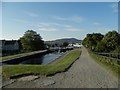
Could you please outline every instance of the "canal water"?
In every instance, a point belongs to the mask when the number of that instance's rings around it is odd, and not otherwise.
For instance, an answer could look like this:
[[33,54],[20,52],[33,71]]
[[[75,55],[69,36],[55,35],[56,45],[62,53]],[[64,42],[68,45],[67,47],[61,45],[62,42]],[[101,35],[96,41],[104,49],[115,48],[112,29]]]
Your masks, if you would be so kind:
[[46,65],[56,59],[65,54],[67,52],[53,52],[55,53],[50,53],[45,55],[39,56],[35,57],[37,58],[33,58],[26,60],[25,60],[19,63],[19,65],[24,65],[25,63],[25,65],[29,64],[33,64]]

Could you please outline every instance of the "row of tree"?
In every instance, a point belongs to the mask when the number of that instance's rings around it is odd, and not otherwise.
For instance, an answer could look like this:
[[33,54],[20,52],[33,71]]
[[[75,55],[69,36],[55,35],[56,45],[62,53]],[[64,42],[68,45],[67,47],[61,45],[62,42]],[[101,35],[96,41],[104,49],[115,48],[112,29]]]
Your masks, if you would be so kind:
[[43,40],[42,41],[42,37],[38,34],[36,34],[38,33],[32,30],[29,30],[25,32],[25,33],[19,40],[20,45],[21,49],[30,50],[34,51],[35,50],[41,50],[45,49],[49,47],[64,47],[68,46],[69,43],[68,42],[64,42],[60,44],[59,43],[45,44]]
[[116,31],[109,31],[109,32],[104,35],[103,35],[100,33],[87,34],[87,35],[83,41],[83,45],[88,48],[92,50],[92,51],[99,52],[107,52],[107,53],[111,52],[120,53],[120,34]]
[[69,43],[65,41],[65,42],[61,43],[57,43],[45,44],[49,47],[66,47],[70,44]]
[[24,35],[23,34],[23,38],[22,36],[19,40],[21,44],[21,48],[27,50],[41,50],[45,49],[44,41],[43,41],[41,36],[38,34],[36,34],[38,33],[32,30],[27,30],[29,31],[26,31]]

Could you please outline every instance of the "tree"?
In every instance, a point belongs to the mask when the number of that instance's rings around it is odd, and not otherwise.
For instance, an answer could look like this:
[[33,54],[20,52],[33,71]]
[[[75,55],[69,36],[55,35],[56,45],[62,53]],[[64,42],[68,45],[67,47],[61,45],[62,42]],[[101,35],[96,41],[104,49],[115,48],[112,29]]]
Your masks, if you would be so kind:
[[55,43],[55,46],[58,47],[59,46],[58,43]]
[[[112,52],[115,53],[120,53],[120,45]],[[114,54],[113,53],[112,57],[120,58],[120,55]]]
[[23,49],[22,44],[19,38],[18,42],[20,51],[21,50]]
[[50,47],[57,47],[59,45],[57,43],[54,43],[50,44]]
[[109,50],[109,52],[114,51],[119,45],[120,47],[120,34],[115,31],[111,31],[107,33],[106,33],[103,39],[102,38],[102,42],[104,42]]
[[69,43],[67,42],[63,42],[63,45],[62,43],[63,47],[67,47]]
[[101,41],[103,37],[103,35],[99,33],[95,33],[91,34],[87,34],[86,38],[83,40],[83,45],[84,45],[92,50],[94,50],[97,45],[97,43]]
[[98,43],[95,49],[96,52],[108,52],[109,51],[105,43],[101,41],[99,42]]
[[116,53],[120,53],[120,45],[112,52]]
[[39,50],[44,49],[44,42],[39,34],[38,35],[35,31],[31,30],[27,30],[29,31],[26,31],[24,35],[22,35],[24,36],[20,38],[20,42],[21,42],[24,49],[31,50]]
[[110,31],[107,33],[103,36],[103,35],[99,33],[87,34],[86,38],[83,40],[83,45],[89,48],[94,51],[99,52],[110,52],[117,51],[120,49],[118,48],[120,45],[120,34],[118,33],[116,32],[118,31]]

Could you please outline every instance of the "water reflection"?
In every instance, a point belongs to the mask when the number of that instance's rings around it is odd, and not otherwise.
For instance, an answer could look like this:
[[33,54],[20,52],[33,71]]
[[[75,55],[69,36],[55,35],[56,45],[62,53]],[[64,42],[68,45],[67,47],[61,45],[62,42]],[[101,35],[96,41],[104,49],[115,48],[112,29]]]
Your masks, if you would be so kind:
[[53,52],[55,53],[50,53],[45,55],[39,56],[38,57],[29,59],[24,61],[18,64],[40,64],[45,65],[56,59],[62,55],[66,54],[64,53],[66,52]]

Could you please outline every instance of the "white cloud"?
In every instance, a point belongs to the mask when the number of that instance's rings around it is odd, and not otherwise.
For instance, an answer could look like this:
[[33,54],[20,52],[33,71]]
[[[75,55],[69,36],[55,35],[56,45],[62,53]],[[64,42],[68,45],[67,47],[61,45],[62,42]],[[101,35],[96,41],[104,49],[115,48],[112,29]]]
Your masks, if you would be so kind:
[[39,28],[39,30],[44,31],[58,31],[58,29],[54,28]]
[[113,10],[113,12],[118,12],[118,3],[113,3],[115,4],[111,4],[110,6]]
[[105,27],[101,28],[97,28],[96,27],[95,32],[105,34],[110,31],[115,30],[116,30],[116,28],[110,27]]
[[40,23],[37,25],[44,26],[50,26],[52,24],[50,23]]
[[117,5],[119,4],[115,3],[110,5],[112,9],[113,8],[117,8],[119,6]]
[[[59,31],[59,27],[60,29],[62,26],[63,30],[68,31],[81,31],[83,29],[79,29],[75,28],[71,25],[66,24],[54,23],[47,23],[49,22],[46,23],[42,22],[40,23],[34,26],[36,26],[40,29],[38,30],[45,31]],[[57,28],[52,28],[52,27],[56,27]]]
[[61,26],[66,27],[72,27],[72,25],[60,24]]
[[55,16],[52,18],[59,20],[67,20],[67,18],[59,17],[60,16]]
[[78,23],[84,21],[84,18],[79,16],[68,17],[64,18],[64,17],[55,16],[52,18],[59,20],[69,21],[73,21]]
[[100,25],[100,23],[96,22],[92,23],[95,25]]
[[47,26],[47,27],[51,26],[55,26],[66,27],[73,27],[70,25],[65,24],[53,23],[39,23],[38,25],[39,27],[43,27]]
[[63,30],[70,31],[81,31],[81,29],[73,28],[67,28],[69,29],[65,29]]
[[68,20],[76,22],[80,22],[84,20],[83,18],[78,16],[73,16],[75,17],[68,18]]
[[39,15],[35,13],[31,12],[26,12],[27,14],[28,15],[32,17],[38,17]]
[[30,22],[20,19],[13,19],[14,21],[22,23],[30,23]]

